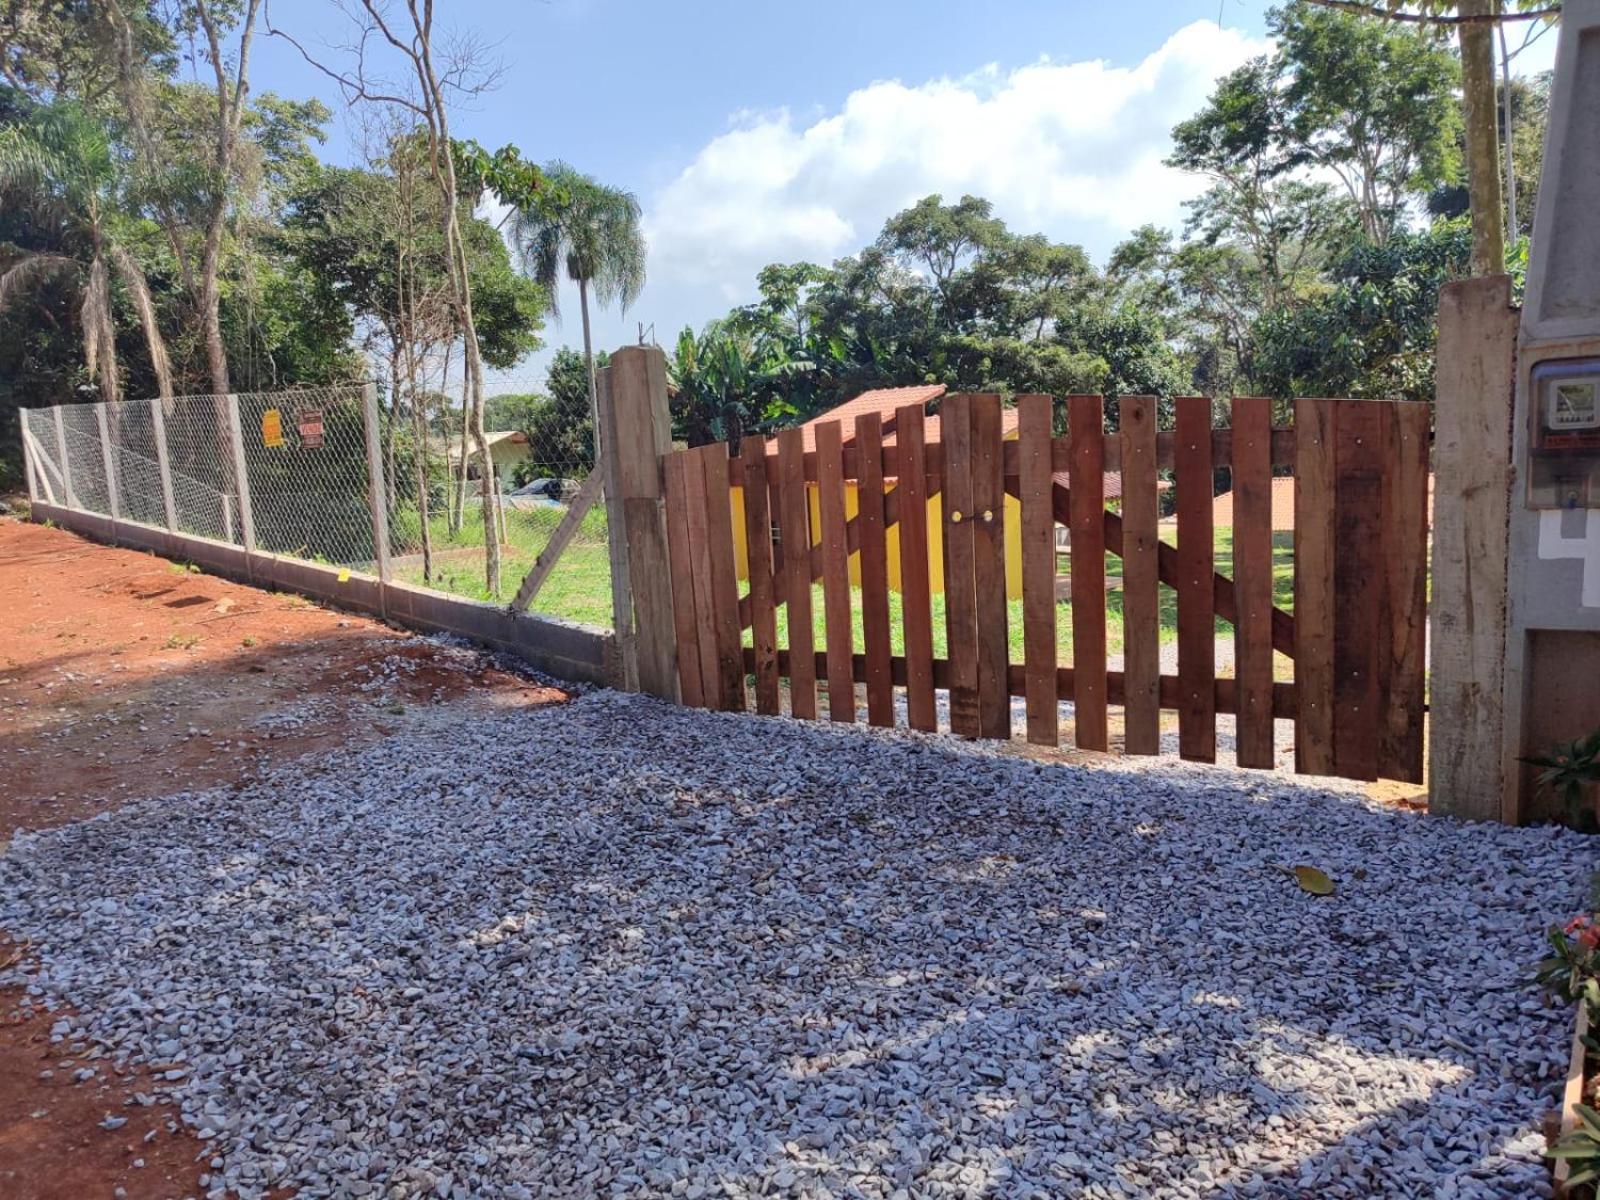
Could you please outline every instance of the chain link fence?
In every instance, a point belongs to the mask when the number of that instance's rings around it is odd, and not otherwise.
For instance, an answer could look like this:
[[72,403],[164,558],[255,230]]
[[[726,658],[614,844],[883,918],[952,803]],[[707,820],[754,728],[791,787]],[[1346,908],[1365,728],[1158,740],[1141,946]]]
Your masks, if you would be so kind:
[[[394,578],[478,598],[518,602],[530,611],[609,629],[612,621],[606,516],[597,481],[585,487],[595,466],[587,422],[559,431],[522,430],[492,429],[485,432],[493,465],[491,517],[485,521],[482,456],[475,438],[468,437],[464,456],[459,426],[448,436],[416,436],[414,423],[403,418],[383,431]],[[501,590],[496,598],[488,595],[483,547],[490,527],[497,528],[501,559]],[[537,571],[541,557],[560,531],[562,543],[555,570]],[[525,587],[531,572],[537,572],[538,585],[528,598]]]
[[[40,498],[57,505],[382,577],[382,550],[388,549],[388,581],[417,584],[609,629],[612,622],[605,508],[593,469],[587,426],[533,439],[523,432],[493,431],[489,439],[494,468],[492,518],[502,556],[500,590],[491,596],[486,583],[482,459],[475,441],[437,433],[441,421],[423,421],[369,404],[365,388],[349,386],[103,404],[88,403],[22,411],[23,432]],[[539,568],[536,589],[527,582],[546,550],[560,551],[554,569]]]

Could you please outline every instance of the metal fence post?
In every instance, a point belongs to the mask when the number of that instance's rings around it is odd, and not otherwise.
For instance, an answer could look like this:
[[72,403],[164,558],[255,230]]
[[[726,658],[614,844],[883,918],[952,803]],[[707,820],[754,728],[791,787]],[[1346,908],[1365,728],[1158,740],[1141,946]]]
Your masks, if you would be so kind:
[[253,555],[257,549],[251,497],[245,459],[238,396],[230,393],[226,398],[226,412],[229,430],[234,479],[236,484],[241,537],[241,543],[247,555]]
[[120,491],[115,469],[107,412],[107,403],[101,402],[95,405],[98,430],[101,443],[103,468],[106,480],[109,515],[114,522],[121,518]]
[[18,415],[23,455],[24,475],[30,504],[36,504],[39,499],[39,480],[36,474],[40,469],[36,461],[32,446],[32,437],[29,423],[30,409],[18,407]]
[[[365,437],[369,482],[369,500],[374,538],[374,553],[378,577],[382,584],[387,585],[391,579],[389,527],[376,385],[369,383],[362,388]],[[380,605],[386,609],[386,601],[380,587]]]
[[69,461],[64,419],[61,405],[56,405],[53,409],[56,436],[64,494],[63,499],[66,506],[72,508],[80,508],[74,489]]
[[149,401],[162,495],[166,528],[168,532],[177,532],[177,517],[164,420],[164,398],[157,397]]

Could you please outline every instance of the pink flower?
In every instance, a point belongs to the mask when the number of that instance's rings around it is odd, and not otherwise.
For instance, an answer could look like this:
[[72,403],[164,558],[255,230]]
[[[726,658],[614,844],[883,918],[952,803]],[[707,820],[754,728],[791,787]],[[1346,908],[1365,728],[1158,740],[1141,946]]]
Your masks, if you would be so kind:
[[1569,936],[1581,930],[1588,928],[1590,924],[1590,918],[1588,915],[1580,914],[1569,921],[1564,928],[1564,932]]

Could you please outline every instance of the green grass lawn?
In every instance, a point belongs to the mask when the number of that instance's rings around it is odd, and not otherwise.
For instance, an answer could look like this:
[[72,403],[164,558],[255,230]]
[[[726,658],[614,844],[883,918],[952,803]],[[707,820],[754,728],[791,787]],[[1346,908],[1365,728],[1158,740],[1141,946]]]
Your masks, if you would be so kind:
[[[484,583],[482,525],[470,510],[464,528],[452,537],[444,516],[430,517],[434,556],[433,579],[423,580],[420,528],[414,513],[396,518],[392,534],[396,558],[395,578],[476,599],[509,601],[562,518],[562,510],[542,508],[508,511],[508,542],[502,554],[502,588],[499,596],[490,596]],[[612,624],[605,509],[594,506],[532,605],[532,611],[606,628]],[[1292,533],[1273,535],[1274,603],[1282,609],[1293,610]],[[1114,654],[1123,650],[1122,591],[1115,586],[1106,594],[1108,650]],[[1177,593],[1164,583],[1159,588],[1160,637],[1163,643],[1177,639]],[[1023,661],[1022,601],[1009,600],[1007,623],[1011,660]],[[1072,639],[1071,601],[1057,603],[1057,634],[1061,661],[1070,662]],[[932,597],[934,654],[942,658],[947,650],[944,596]],[[896,656],[904,652],[900,592],[889,592],[891,643]],[[818,650],[825,646],[825,609],[822,583],[813,584],[813,637]],[[1216,532],[1215,570],[1232,577],[1232,529]],[[864,645],[860,590],[852,589],[853,646],[859,651]],[[777,614],[779,646],[788,645],[786,608],[780,607]],[[1120,558],[1107,555],[1107,573],[1113,577],[1120,573]],[[1218,635],[1232,632],[1230,624],[1218,618],[1214,624]],[[1174,531],[1162,530],[1163,541],[1174,542]],[[751,645],[750,630],[744,630],[745,645]]]
[[[500,595],[491,595],[486,587],[483,557],[484,529],[476,510],[469,510],[463,528],[452,536],[444,515],[429,517],[434,562],[431,581],[423,578],[420,525],[414,512],[396,517],[392,527],[396,579],[475,599],[509,602],[562,519],[564,510],[549,508],[507,510],[507,542],[502,546]],[[605,508],[597,504],[590,510],[531,606],[531,611],[606,628],[613,624]]]
[[[1286,532],[1273,535],[1274,605],[1292,612],[1293,582],[1292,534]],[[1123,649],[1123,592],[1115,586],[1106,595],[1108,652],[1117,653]],[[1163,583],[1159,585],[1160,640],[1164,643],[1175,641],[1177,634],[1177,602],[1175,589]],[[1011,662],[1023,662],[1023,613],[1021,599],[1007,601],[1007,627]],[[1064,600],[1056,604],[1058,655],[1062,662],[1070,662],[1072,646],[1072,602]],[[945,598],[941,592],[931,598],[934,656],[944,658],[947,648]],[[901,593],[891,590],[889,599],[891,642],[894,655],[904,654]],[[1222,529],[1216,532],[1215,571],[1232,578],[1232,529]],[[824,588],[820,582],[814,584],[812,605],[815,648],[825,648]],[[853,647],[859,652],[864,646],[860,589],[852,588]],[[787,607],[780,607],[777,613],[778,645],[788,646]],[[1107,554],[1107,576],[1119,576],[1121,565],[1119,557]],[[1219,635],[1232,633],[1232,625],[1217,617],[1214,628]],[[1163,530],[1163,540],[1175,544],[1174,532]],[[744,645],[752,645],[750,630],[744,631]]]

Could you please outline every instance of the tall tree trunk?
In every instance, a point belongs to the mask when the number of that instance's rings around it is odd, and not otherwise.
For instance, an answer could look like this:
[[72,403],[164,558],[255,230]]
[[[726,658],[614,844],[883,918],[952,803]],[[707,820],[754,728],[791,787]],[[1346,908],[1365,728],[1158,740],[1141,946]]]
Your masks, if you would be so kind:
[[[1505,252],[1493,43],[1493,25],[1484,21],[1466,21],[1459,26],[1468,185],[1473,239],[1471,265],[1473,276],[1495,275],[1504,272]],[[1459,11],[1461,16],[1488,16],[1497,11],[1497,0],[1461,0]]]
[[592,346],[587,284],[587,279],[578,279],[584,350],[592,429],[591,448],[596,465],[600,462],[601,425],[598,410],[596,366]]
[[460,478],[457,505],[457,533],[463,528],[465,519],[465,508],[469,476],[468,461],[471,403],[468,383],[464,375],[462,390],[462,398],[459,451]]
[[199,282],[200,293],[197,299],[211,391],[220,396],[231,391],[229,365],[220,323],[220,294],[221,244],[225,214],[220,212],[214,218],[215,230],[208,233],[202,257]]
[[1497,29],[1500,52],[1503,103],[1505,196],[1507,208],[1507,238],[1514,243],[1520,238],[1520,225],[1518,215],[1516,182],[1514,161],[1513,96],[1510,65],[1511,58],[1508,48],[1505,27],[1502,22]]
[[432,580],[432,555],[426,454],[427,450],[427,429],[418,393],[418,370],[414,346],[408,341],[406,347],[406,387],[411,413],[414,445],[413,455],[424,581],[429,584]]

